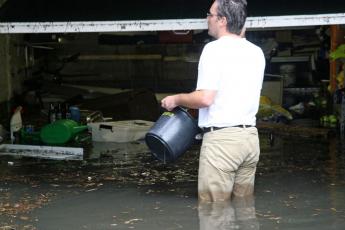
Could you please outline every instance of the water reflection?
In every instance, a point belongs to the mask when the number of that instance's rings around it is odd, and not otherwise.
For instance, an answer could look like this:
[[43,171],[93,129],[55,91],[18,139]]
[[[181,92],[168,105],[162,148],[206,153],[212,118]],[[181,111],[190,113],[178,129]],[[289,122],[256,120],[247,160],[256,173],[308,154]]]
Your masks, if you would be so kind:
[[199,222],[200,230],[218,230],[241,229],[250,229],[255,230],[260,229],[259,223],[256,218],[255,207],[255,202],[253,197],[249,197],[243,198],[235,197],[230,203],[229,201],[223,202],[199,203],[198,211],[199,215]]

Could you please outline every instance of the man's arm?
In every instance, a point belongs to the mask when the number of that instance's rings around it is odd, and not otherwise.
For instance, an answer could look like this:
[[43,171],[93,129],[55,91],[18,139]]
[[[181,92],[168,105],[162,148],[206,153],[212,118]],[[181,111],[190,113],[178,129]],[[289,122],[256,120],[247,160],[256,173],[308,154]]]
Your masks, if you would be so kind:
[[181,106],[194,109],[198,109],[200,108],[207,107],[213,104],[217,91],[213,90],[197,90],[190,93],[185,93],[168,96],[161,100],[161,106],[169,111],[173,109],[178,106]]

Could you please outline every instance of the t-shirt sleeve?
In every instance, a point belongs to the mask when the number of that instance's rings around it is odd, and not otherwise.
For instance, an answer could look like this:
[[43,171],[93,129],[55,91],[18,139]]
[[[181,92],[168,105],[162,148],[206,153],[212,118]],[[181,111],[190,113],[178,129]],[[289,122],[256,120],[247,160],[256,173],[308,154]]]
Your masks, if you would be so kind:
[[200,90],[204,89],[209,90],[217,90],[219,89],[219,85],[221,74],[220,75],[221,68],[219,68],[219,56],[217,59],[217,50],[207,44],[204,48],[200,57],[198,68],[198,78],[196,90]]

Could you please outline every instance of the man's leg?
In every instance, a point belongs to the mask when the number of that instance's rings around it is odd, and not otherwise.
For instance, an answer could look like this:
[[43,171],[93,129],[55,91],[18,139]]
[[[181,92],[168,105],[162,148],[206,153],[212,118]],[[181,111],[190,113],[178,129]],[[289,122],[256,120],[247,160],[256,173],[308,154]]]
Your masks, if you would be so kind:
[[198,187],[198,196],[200,202],[210,202],[230,200],[235,176],[234,172],[227,173],[218,168],[217,165],[213,164],[212,159],[210,159],[209,155],[214,153],[210,149],[210,147],[204,146],[201,149],[199,164]]
[[226,128],[205,134],[202,145],[200,154],[199,167],[198,187],[199,199],[201,201],[211,202],[227,200],[231,198],[235,177],[235,173],[244,160],[243,154],[246,150],[243,142],[245,139],[243,131],[239,128]]
[[256,128],[246,130],[248,133],[246,144],[248,153],[244,161],[239,167],[236,173],[233,191],[233,195],[241,197],[253,195],[254,191],[254,187],[256,168],[259,158],[260,153],[259,140]]

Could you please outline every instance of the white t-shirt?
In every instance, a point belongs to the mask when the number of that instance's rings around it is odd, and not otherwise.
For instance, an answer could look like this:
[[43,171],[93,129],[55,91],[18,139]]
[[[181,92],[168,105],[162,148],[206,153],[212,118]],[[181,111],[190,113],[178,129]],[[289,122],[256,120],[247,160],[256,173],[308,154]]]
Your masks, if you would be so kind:
[[198,73],[197,90],[217,90],[214,102],[211,106],[199,109],[199,127],[222,127],[240,125],[256,125],[256,116],[259,106],[260,94],[264,75],[265,63],[264,55],[261,49],[257,46],[243,38],[236,38],[228,36],[224,36],[216,40],[209,43],[204,47],[201,55],[198,68]]

